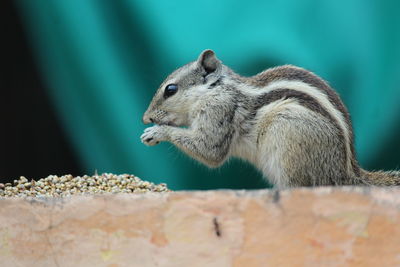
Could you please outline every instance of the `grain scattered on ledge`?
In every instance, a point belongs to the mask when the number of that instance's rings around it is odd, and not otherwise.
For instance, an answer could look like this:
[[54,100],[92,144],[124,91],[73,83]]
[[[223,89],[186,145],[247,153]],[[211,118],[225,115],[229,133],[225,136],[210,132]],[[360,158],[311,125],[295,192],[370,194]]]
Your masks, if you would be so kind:
[[89,176],[88,175],[80,176],[65,175],[61,176],[52,175],[38,180],[29,180],[23,176],[11,183],[0,183],[0,197],[62,197],[74,195],[91,194],[116,193],[135,193],[158,192],[168,192],[170,191],[164,183],[158,184],[142,180],[134,175],[126,174],[119,175],[108,173],[103,173],[105,174]]

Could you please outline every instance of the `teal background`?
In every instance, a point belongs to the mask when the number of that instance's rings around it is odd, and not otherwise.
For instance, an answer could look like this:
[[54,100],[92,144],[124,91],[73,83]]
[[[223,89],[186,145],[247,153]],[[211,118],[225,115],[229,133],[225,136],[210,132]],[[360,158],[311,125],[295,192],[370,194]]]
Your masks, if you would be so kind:
[[164,78],[176,68],[196,58],[203,49],[212,48],[224,63],[243,75],[253,75],[268,67],[288,63],[310,69],[327,80],[339,93],[351,112],[356,138],[356,147],[361,165],[368,169],[393,169],[399,167],[400,127],[400,2],[372,0],[336,1],[321,0],[227,1],[164,1],[156,0],[136,1],[64,0],[44,1],[19,0],[18,5],[23,18],[43,76],[48,86],[50,96],[68,137],[88,174],[99,172],[132,173],[144,179],[156,182],[165,182],[173,189],[248,188],[267,187],[257,171],[246,164],[233,159],[218,170],[210,170],[188,158],[169,144],[164,143],[152,148],[142,145],[139,138],[144,128],[141,118],[155,91]]

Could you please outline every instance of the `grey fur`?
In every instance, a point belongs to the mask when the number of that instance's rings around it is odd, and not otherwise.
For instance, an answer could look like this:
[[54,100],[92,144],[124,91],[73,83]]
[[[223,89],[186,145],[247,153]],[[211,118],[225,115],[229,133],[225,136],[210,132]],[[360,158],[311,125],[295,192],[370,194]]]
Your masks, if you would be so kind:
[[[266,178],[280,188],[300,186],[372,184],[377,185],[400,185],[400,174],[396,172],[368,172],[361,169],[358,165],[354,151],[353,136],[350,118],[346,108],[338,96],[325,81],[309,71],[293,66],[285,66],[269,69],[255,76],[247,78],[238,75],[219,61],[212,50],[204,50],[196,61],[189,63],[169,75],[158,90],[143,117],[144,123],[155,122],[155,126],[147,128],[141,138],[146,145],[155,145],[162,141],[169,141],[194,158],[210,167],[220,166],[231,156],[238,157],[250,162],[260,169]],[[164,88],[171,83],[178,84],[178,92],[165,100],[163,96]],[[277,81],[283,81],[284,87],[273,88]]]

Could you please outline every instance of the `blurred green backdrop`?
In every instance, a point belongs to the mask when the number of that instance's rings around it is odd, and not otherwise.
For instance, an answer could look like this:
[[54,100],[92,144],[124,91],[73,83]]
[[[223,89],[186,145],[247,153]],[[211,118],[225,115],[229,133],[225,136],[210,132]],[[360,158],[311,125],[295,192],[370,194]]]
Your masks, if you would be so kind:
[[399,167],[400,131],[400,18],[400,1],[362,0],[344,1],[298,0],[240,1],[236,0],[170,1],[151,0],[143,1],[118,0],[114,1],[86,0],[68,0],[44,1],[18,0],[19,8],[25,20],[41,69],[60,119],[88,174],[96,172],[133,173],[144,179],[156,182],[165,182],[173,189],[246,188],[267,187],[258,172],[244,163],[233,160],[220,169],[209,170],[185,156],[168,143],[149,148],[140,143],[139,137],[144,129],[141,117],[159,84],[174,69],[196,58],[203,49],[212,48],[223,62],[241,74],[251,75],[271,66],[290,63],[310,69],[327,80],[339,92],[351,113],[356,136],[356,146],[361,166],[371,169],[391,169]]

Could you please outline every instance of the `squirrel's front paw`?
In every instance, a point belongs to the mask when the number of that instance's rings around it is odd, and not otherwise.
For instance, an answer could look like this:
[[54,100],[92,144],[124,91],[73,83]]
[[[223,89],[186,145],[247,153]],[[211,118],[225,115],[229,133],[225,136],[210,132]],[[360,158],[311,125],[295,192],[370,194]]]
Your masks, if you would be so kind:
[[146,128],[140,138],[141,138],[142,143],[151,146],[157,145],[160,141],[165,141],[166,139],[166,135],[164,127],[156,125],[151,127]]

